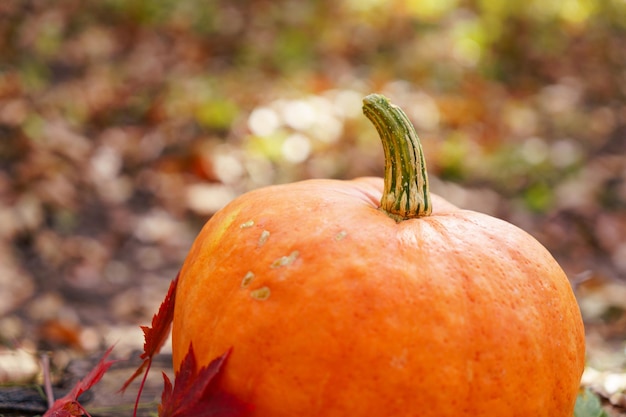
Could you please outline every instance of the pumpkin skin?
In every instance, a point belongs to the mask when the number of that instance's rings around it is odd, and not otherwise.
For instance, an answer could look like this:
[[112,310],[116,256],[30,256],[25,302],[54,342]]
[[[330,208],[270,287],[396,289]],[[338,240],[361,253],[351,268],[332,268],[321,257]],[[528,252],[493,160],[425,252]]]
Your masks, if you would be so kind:
[[432,193],[432,215],[398,222],[378,208],[384,189],[382,178],[362,178],[350,181],[314,180],[263,188],[237,198],[210,219],[197,237],[179,274],[172,333],[174,369],[178,369],[192,342],[200,367],[233,348],[219,381],[220,389],[253,406],[252,417],[354,417],[389,416],[452,417],[522,416],[571,417],[584,365],[584,330],[579,310],[566,275],[546,249],[527,233],[504,221],[476,212],[459,209]]

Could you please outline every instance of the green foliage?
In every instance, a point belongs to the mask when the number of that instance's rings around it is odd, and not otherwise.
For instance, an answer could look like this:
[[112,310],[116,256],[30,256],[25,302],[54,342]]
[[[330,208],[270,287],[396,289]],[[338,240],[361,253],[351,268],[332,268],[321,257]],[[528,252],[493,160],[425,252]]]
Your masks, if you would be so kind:
[[458,135],[454,135],[447,138],[443,143],[441,147],[441,158],[440,162],[441,170],[441,175],[444,179],[454,181],[464,180],[467,170],[466,162],[470,153],[468,145],[467,138]]
[[195,113],[196,120],[202,125],[210,129],[220,130],[224,130],[228,129],[239,112],[237,105],[233,101],[221,99],[216,99],[199,104]]
[[550,206],[553,201],[553,192],[550,186],[544,182],[536,182],[524,191],[524,201],[529,209],[534,212],[545,212]]
[[598,396],[593,393],[588,389],[583,389],[579,394],[577,398],[574,413],[574,417],[608,417],[607,413],[602,409],[600,400],[599,400]]
[[117,0],[105,0],[102,5],[118,15],[118,18],[126,18],[142,25],[156,28],[173,25],[181,26],[185,28],[190,28],[199,33],[209,33],[214,30],[216,26],[217,9],[215,2],[208,2],[200,0],[183,0],[185,1],[171,0],[135,1]]

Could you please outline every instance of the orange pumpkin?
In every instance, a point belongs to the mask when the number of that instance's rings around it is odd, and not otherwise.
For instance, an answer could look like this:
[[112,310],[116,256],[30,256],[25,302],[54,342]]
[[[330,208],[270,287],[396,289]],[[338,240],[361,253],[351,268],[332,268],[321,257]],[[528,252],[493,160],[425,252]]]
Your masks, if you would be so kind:
[[350,181],[313,180],[259,189],[237,198],[210,219],[198,236],[180,272],[173,325],[173,359],[176,370],[192,343],[201,366],[233,347],[219,384],[222,389],[255,407],[251,415],[262,417],[469,416],[571,417],[584,363],[584,333],[580,312],[566,276],[547,250],[527,233],[502,220],[459,208],[430,193],[419,140],[405,114],[381,95],[370,95],[364,99],[364,111],[377,128],[385,147],[386,179],[362,178]]

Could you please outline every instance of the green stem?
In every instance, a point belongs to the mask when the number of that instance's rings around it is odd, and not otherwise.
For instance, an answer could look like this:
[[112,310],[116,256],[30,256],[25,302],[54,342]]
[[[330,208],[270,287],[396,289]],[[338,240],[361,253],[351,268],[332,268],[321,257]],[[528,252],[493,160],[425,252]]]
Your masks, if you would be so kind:
[[363,99],[363,112],[374,125],[378,132],[382,142],[385,156],[385,165],[384,188],[381,200],[381,209],[397,221],[431,215],[432,209],[430,199],[426,166],[420,141],[413,126],[402,109],[390,103],[387,98],[379,94],[371,94]]

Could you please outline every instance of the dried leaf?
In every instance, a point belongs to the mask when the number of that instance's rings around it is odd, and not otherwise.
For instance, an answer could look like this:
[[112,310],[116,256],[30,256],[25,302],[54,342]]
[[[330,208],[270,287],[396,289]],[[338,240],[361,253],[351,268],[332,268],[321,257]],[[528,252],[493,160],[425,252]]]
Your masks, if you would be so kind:
[[158,417],[182,417],[186,416],[207,417],[234,417],[243,416],[246,412],[250,411],[250,407],[242,403],[232,396],[219,390],[217,380],[230,353],[230,350],[213,360],[209,365],[198,370],[196,357],[191,344],[189,350],[176,374],[174,386],[173,387],[169,379],[164,373],[164,390],[162,396],[162,401],[158,408]]
[[79,381],[69,393],[65,396],[56,400],[53,405],[44,415],[44,417],[61,417],[90,416],[78,401],[78,398],[96,384],[101,379],[104,374],[115,361],[108,361],[106,360],[114,347],[110,347],[105,353],[99,362],[86,377]]
[[[178,279],[178,275],[171,283],[167,294],[159,309],[158,313],[153,316],[151,327],[145,326],[141,326],[144,336],[144,351],[139,357],[144,360],[130,378],[125,382],[120,391],[124,392],[133,380],[145,370],[145,376],[148,373],[153,357],[158,353],[168,337],[173,317]],[[138,394],[139,399],[143,386],[143,381]]]

